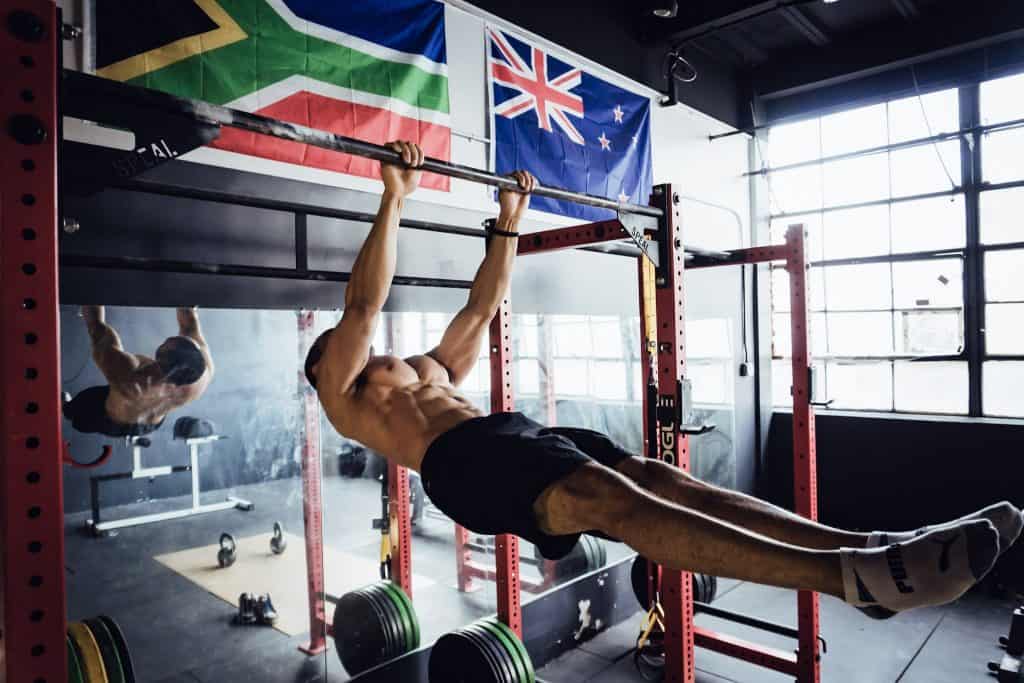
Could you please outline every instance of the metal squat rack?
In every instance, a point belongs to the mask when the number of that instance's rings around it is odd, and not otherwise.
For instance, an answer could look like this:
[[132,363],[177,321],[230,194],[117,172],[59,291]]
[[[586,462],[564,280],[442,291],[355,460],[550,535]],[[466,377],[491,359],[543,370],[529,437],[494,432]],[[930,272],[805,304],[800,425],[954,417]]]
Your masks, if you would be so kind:
[[[60,70],[61,20],[54,0],[17,0],[0,27],[0,59],[8,75],[0,85],[0,99],[8,112],[0,144],[0,247],[4,256],[0,266],[0,348],[3,352],[2,447],[0,456],[0,582],[2,593],[0,661],[8,681],[58,681],[66,679],[64,564],[58,308],[58,148],[61,138],[58,92],[61,81],[71,114],[72,91],[89,93],[97,100],[107,97],[186,119],[215,135],[223,125],[387,162],[399,162],[398,155],[388,148],[248,113]],[[617,219],[530,234],[519,241],[520,255],[581,247],[637,257],[644,361],[656,392],[644,398],[647,455],[689,469],[688,432],[682,412],[685,376],[683,268],[784,261],[791,277],[793,353],[794,455],[797,512],[811,519],[816,517],[814,414],[810,403],[806,275],[803,228],[791,227],[784,245],[716,253],[683,246],[679,207],[671,185],[656,186],[650,205],[623,204],[601,197],[554,188],[538,187],[536,194],[616,211]],[[798,650],[793,655],[693,626],[693,595],[688,572],[652,570],[666,613],[666,681],[694,682],[693,647],[697,645],[791,675],[803,682],[820,681],[817,594],[805,591],[799,594]],[[320,413],[314,393],[300,381],[305,419],[302,473],[311,636],[304,652],[322,652],[332,631],[325,619],[320,451]],[[260,277],[346,281],[349,274],[251,267],[218,268],[205,265],[122,258],[84,266]],[[491,411],[513,410],[510,304],[506,299],[490,327]],[[499,618],[522,636],[518,539],[507,535],[496,538],[494,553]],[[412,596],[408,471],[390,466],[390,515],[398,529],[398,550],[393,559],[392,578]],[[430,158],[423,170],[513,190],[510,178]],[[313,313],[304,310],[298,318],[301,355],[313,339]],[[127,151],[117,168],[144,169],[153,163]],[[402,221],[409,227],[473,235],[478,231]],[[468,287],[464,281],[409,281],[414,285]],[[235,197],[195,197],[215,201],[235,201]],[[140,191],[180,192],[144,187]]]

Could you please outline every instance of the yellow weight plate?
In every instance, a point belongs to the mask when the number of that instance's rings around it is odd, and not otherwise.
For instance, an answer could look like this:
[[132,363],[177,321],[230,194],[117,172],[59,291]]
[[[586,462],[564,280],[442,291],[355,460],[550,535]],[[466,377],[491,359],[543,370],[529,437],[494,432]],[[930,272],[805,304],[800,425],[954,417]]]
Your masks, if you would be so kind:
[[109,683],[107,674],[100,649],[90,629],[83,623],[73,622],[68,625],[68,632],[81,654],[82,669],[86,683]]

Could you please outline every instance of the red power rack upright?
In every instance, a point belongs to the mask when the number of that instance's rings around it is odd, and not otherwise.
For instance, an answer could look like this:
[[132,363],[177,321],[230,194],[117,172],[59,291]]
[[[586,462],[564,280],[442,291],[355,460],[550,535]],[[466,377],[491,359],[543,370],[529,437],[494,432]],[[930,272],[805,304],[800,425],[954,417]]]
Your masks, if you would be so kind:
[[20,0],[6,3],[0,28],[0,97],[5,111],[0,146],[0,281],[2,308],[0,320],[3,372],[2,411],[3,444],[0,453],[0,629],[0,679],[13,682],[67,680],[64,561],[60,379],[60,345],[58,315],[57,245],[58,233],[57,152],[59,141],[57,85],[61,28],[57,7],[48,0]]

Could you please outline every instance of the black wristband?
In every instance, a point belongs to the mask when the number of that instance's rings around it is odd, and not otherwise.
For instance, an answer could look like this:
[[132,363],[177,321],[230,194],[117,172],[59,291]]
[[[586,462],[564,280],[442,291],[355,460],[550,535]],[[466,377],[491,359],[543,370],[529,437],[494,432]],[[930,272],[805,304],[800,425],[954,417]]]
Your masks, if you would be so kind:
[[491,235],[497,235],[505,237],[518,237],[520,233],[516,232],[508,231],[493,228],[486,231]]

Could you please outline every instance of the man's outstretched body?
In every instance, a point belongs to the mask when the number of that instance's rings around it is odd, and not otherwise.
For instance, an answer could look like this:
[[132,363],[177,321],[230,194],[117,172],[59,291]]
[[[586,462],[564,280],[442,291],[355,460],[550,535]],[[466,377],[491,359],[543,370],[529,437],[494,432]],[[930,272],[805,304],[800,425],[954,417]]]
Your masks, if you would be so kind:
[[460,524],[478,533],[513,533],[537,545],[545,556],[555,559],[571,550],[581,533],[596,531],[623,541],[663,566],[791,588],[808,589],[835,595],[875,616],[955,600],[991,568],[1000,552],[1016,540],[1022,526],[1021,512],[1006,502],[939,527],[892,534],[859,534],[823,526],[748,496],[704,484],[679,469],[625,452],[600,433],[570,428],[547,428],[516,413],[485,416],[454,390],[476,364],[479,347],[509,286],[515,256],[518,224],[536,181],[525,171],[514,174],[521,190],[499,193],[500,213],[465,307],[455,316],[437,347],[423,355],[402,359],[372,354],[371,339],[395,272],[398,224],[403,201],[417,186],[423,153],[412,143],[393,143],[406,166],[382,166],[385,189],[375,223],[353,267],[340,323],[317,339],[306,360],[306,374],[336,430],[420,474],[433,503]]
[[117,331],[106,322],[104,306],[84,306],[79,310],[89,332],[93,359],[109,384],[84,389],[64,405],[64,413],[77,431],[85,433],[101,433],[108,436],[139,436],[153,432],[160,427],[169,412],[199,398],[210,383],[213,373],[213,365],[208,346],[201,332],[197,310],[193,308],[177,308],[178,335],[167,338],[157,349],[154,358],[125,351]]

